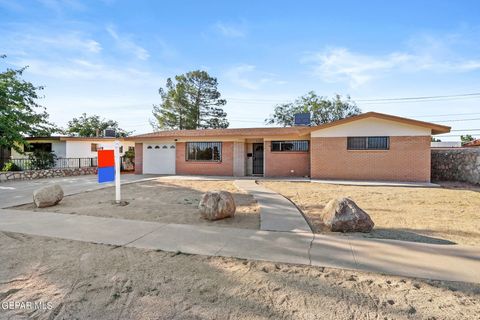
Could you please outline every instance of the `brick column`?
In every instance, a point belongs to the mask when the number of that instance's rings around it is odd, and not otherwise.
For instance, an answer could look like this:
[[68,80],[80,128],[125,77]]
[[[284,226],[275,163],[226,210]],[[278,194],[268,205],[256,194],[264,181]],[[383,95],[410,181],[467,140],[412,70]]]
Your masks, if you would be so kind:
[[135,174],[142,174],[143,172],[143,143],[135,143]]

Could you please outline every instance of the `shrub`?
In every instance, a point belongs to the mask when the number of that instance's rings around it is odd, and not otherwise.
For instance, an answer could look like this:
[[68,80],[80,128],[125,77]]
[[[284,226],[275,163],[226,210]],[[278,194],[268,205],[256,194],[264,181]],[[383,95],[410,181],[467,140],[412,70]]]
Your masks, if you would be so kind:
[[135,151],[132,149],[127,150],[124,154],[125,161],[126,160],[130,162],[130,163],[134,164],[135,158]]
[[16,164],[12,162],[9,162],[5,163],[1,171],[5,172],[14,171],[21,171],[21,168],[16,165]]
[[30,160],[30,169],[32,170],[49,169],[55,166],[55,162],[57,158],[55,154],[51,152],[41,151],[35,151],[28,155],[28,159]]

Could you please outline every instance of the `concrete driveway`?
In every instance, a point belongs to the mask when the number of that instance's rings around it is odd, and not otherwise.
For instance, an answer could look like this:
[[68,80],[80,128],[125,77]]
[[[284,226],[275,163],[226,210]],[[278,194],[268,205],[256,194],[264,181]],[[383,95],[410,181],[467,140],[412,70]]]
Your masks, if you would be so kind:
[[[66,195],[113,186],[113,183],[98,184],[96,175],[87,175],[85,176],[78,176],[29,180],[24,180],[0,183],[0,208],[4,208],[22,204],[32,202],[33,191],[36,189],[49,184],[57,183],[61,185]],[[122,184],[136,182],[142,180],[152,179],[158,176],[154,175],[143,175],[125,174],[121,176]]]

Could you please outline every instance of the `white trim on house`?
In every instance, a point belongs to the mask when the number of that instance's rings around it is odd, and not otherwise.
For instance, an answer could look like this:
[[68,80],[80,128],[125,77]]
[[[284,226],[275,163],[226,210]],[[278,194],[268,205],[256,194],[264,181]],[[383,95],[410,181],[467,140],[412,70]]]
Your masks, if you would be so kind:
[[[111,139],[107,140],[97,139],[91,139],[87,140],[66,140],[66,152],[67,158],[93,158],[97,157],[97,151],[92,151],[91,146],[93,144],[97,144],[98,149],[113,150],[114,148],[114,141],[116,140]],[[123,149],[120,155],[123,156],[129,147],[134,147],[135,143],[132,141],[119,141]]]
[[321,129],[311,132],[311,137],[337,137],[360,136],[431,136],[431,129],[419,126],[412,125],[395,121],[381,119],[372,117],[372,118],[361,119],[342,124]]
[[[91,151],[91,144],[96,143],[99,149],[114,149],[114,139],[91,138],[85,139],[80,138],[74,139],[69,138],[65,140],[64,139],[51,137],[53,138],[28,138],[29,143],[52,143],[52,150],[58,158],[97,158],[97,151]],[[120,142],[123,149],[121,155],[123,156],[128,149],[135,146],[135,141],[126,141],[120,138]],[[29,154],[21,154],[17,152],[12,147],[11,152],[11,158],[27,158]]]
[[245,142],[234,142],[233,145],[233,175],[236,176],[245,176],[246,162]]

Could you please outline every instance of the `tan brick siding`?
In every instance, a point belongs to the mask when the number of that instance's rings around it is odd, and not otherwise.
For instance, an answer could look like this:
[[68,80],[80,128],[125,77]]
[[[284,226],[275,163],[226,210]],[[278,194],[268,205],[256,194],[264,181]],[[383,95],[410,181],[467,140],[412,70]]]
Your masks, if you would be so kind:
[[135,143],[135,174],[142,174],[143,172],[143,143]]
[[271,152],[271,141],[265,141],[264,150],[265,150],[264,171],[266,177],[302,177],[310,175],[310,156],[309,152]]
[[369,151],[347,150],[347,137],[312,138],[311,145],[311,178],[323,179],[379,180],[430,182],[430,136],[392,136],[390,139],[390,149],[383,151]]
[[185,160],[185,154],[186,142],[177,142],[176,147],[176,174],[193,175],[206,175],[229,176],[233,176],[233,142],[223,142],[222,147],[222,162],[210,162],[188,161]]

